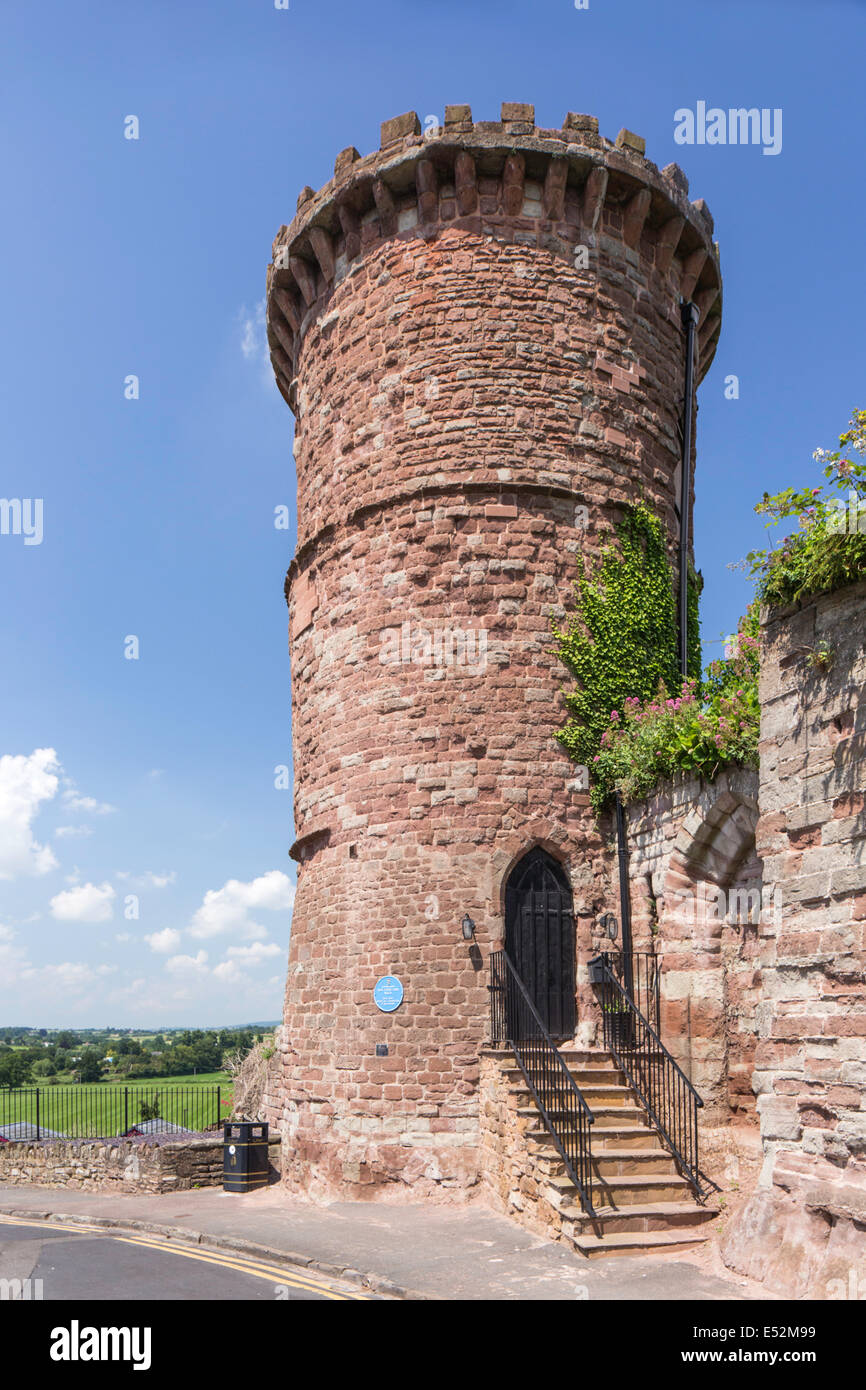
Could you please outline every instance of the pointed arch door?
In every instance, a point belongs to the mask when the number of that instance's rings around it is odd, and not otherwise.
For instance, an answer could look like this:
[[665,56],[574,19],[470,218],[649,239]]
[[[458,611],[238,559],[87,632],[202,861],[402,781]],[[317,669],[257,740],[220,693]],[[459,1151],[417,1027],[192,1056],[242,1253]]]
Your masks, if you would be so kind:
[[576,1022],[575,991],[575,932],[571,889],[562,867],[544,850],[535,848],[522,858],[509,875],[505,892],[506,922],[505,942],[507,951],[549,1033],[554,1037],[565,1038],[573,1035]]

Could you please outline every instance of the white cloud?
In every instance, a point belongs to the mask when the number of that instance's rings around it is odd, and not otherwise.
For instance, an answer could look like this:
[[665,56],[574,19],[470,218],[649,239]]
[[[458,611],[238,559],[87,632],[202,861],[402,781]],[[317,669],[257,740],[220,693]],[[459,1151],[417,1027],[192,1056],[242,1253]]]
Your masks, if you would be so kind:
[[175,871],[166,871],[160,874],[149,871],[137,876],[124,871],[118,871],[115,876],[119,880],[129,882],[133,887],[142,888],[161,888],[174,884],[177,876]]
[[57,828],[55,832],[55,838],[88,837],[93,834],[93,828],[85,825],[75,826],[64,825]]
[[29,967],[22,972],[22,979],[29,983],[38,983],[40,994],[45,991],[55,995],[65,995],[69,993],[79,993],[95,981],[96,975],[87,963],[64,962],[59,964],[40,967]]
[[160,932],[146,935],[145,939],[155,953],[169,954],[177,950],[181,943],[181,933],[173,928],[166,928]]
[[113,913],[113,902],[116,896],[115,891],[111,884],[107,882],[99,886],[89,883],[77,886],[61,892],[51,899],[49,904],[52,915],[56,920],[71,922],[89,922],[93,923],[111,920]]
[[193,917],[189,933],[197,939],[207,939],[231,931],[248,940],[265,937],[268,931],[250,916],[251,911],[260,910],[289,913],[294,903],[295,886],[285,874],[275,869],[248,883],[230,879],[220,890],[209,890]]
[[47,873],[58,867],[58,862],[50,848],[38,844],[33,837],[31,824],[42,802],[52,800],[57,793],[59,765],[54,749],[37,749],[30,755],[5,755],[0,758],[0,879],[11,879],[19,875],[36,876]]
[[65,788],[62,794],[62,799],[66,809],[73,811],[80,811],[98,815],[103,815],[115,813],[117,808],[111,804],[99,802],[95,798],[81,795],[71,779],[64,778]]
[[0,989],[6,990],[16,987],[23,971],[29,964],[24,951],[12,944],[17,934],[4,925],[0,925]]
[[222,985],[242,986],[248,986],[251,982],[250,978],[241,971],[235,960],[228,960],[220,963],[214,967],[213,975]]
[[228,948],[226,953],[228,957],[233,957],[251,964],[259,962],[269,957],[283,955],[283,948],[275,943],[266,943],[257,941],[250,946],[234,947]]
[[195,957],[187,955],[178,955],[170,958],[165,965],[166,970],[172,973],[186,973],[190,972],[201,973],[207,971],[208,952],[200,950]]
[[270,374],[269,350],[266,327],[266,302],[264,298],[257,303],[252,311],[248,311],[245,306],[238,314],[241,328],[241,352],[248,361],[257,361],[265,366]]

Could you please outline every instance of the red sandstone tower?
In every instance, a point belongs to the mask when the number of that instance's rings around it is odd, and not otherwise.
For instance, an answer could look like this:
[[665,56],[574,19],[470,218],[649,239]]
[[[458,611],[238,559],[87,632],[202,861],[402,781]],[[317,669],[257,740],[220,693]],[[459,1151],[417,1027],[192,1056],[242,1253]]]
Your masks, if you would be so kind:
[[[364,158],[347,148],[323,190],[303,189],[294,221],[277,235],[268,281],[269,338],[278,386],[296,416],[299,535],[285,590],[290,609],[298,878],[284,1021],[269,1092],[270,1117],[284,1128],[286,1180],[294,1187],[359,1195],[382,1185],[466,1189],[478,1171],[478,1056],[487,1032],[487,955],[510,936],[556,1030],[590,1036],[595,1023],[581,1002],[592,922],[605,897],[610,867],[579,776],[552,737],[564,718],[562,669],[551,654],[550,617],[569,605],[582,554],[640,491],[666,523],[675,554],[685,371],[681,304],[691,299],[699,309],[695,384],[710,365],[721,325],[721,282],[712,219],[675,164],[660,171],[644,157],[644,141],[626,131],[609,142],[591,117],[569,113],[561,130],[538,129],[532,106],[505,104],[500,122],[474,123],[468,106],[447,107],[444,127],[423,135],[414,112],[384,123],[380,150]],[[405,997],[393,1013],[377,1008],[373,986],[387,974],[399,977]],[[460,923],[469,915],[475,939],[465,941]]]

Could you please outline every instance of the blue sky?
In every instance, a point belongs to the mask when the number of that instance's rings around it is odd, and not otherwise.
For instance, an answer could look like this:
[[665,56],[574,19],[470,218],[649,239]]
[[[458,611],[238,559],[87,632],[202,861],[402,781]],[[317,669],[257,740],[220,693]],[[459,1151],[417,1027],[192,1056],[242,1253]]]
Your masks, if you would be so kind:
[[[700,392],[696,527],[706,657],[749,602],[748,582],[729,568],[766,534],[751,508],[762,492],[811,478],[815,446],[831,447],[863,394],[862,297],[863,182],[860,172],[866,8],[853,0],[642,3],[638,0],[528,0],[524,3],[326,3],[262,0],[24,5],[5,6],[0,96],[4,193],[0,391],[3,497],[45,499],[42,544],[0,534],[0,1023],[200,1025],[279,1016],[293,887],[291,792],[274,789],[274,767],[290,762],[289,681],[283,582],[295,534],[273,528],[274,507],[294,503],[290,416],[266,371],[261,310],[272,236],[293,214],[299,188],[325,182],[342,147],[377,148],[380,121],[409,109],[442,117],[445,104],[470,102],[476,119],[497,119],[502,100],[535,102],[539,124],[560,125],[568,109],[595,114],[610,139],[624,125],[644,136],[658,166],[677,160],[714,214],[725,280],[724,331],[715,364]],[[776,157],[752,146],[677,146],[673,113],[697,105],[783,109],[783,147]],[[124,139],[124,117],[139,117],[140,140]],[[726,375],[739,376],[740,399],[724,399]],[[127,375],[140,377],[140,399],[123,398]],[[139,638],[139,660],[124,659],[124,638]]]

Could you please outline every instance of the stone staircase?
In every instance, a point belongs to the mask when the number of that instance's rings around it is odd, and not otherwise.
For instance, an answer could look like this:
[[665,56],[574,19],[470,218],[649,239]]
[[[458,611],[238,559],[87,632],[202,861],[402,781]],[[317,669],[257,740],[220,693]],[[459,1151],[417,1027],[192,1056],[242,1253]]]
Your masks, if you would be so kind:
[[556,1219],[550,1224],[583,1255],[591,1257],[687,1250],[704,1242],[709,1237],[709,1224],[719,1213],[718,1205],[700,1202],[652,1125],[626,1079],[608,1052],[564,1047],[559,1050],[595,1118],[592,1127],[593,1217],[582,1211],[578,1192],[568,1175],[513,1054],[499,1053],[499,1064],[526,1151],[533,1185],[539,1197],[555,1209]]

